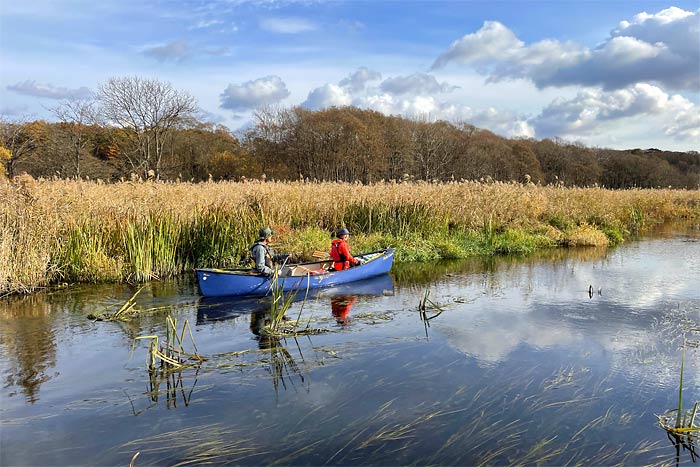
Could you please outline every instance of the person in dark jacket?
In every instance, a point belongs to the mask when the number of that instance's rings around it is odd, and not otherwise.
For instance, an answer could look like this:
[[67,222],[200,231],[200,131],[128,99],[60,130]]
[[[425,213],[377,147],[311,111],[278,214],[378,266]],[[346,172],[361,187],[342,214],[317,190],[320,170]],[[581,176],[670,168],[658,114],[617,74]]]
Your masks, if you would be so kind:
[[337,233],[337,238],[332,241],[330,253],[329,253],[334,262],[333,267],[336,271],[344,270],[354,266],[362,264],[362,260],[354,258],[351,253],[349,244],[347,241],[349,237],[350,233],[346,228],[342,228]]
[[253,269],[260,274],[270,277],[274,274],[274,268],[276,262],[283,262],[287,260],[290,255],[277,255],[269,245],[274,232],[271,228],[266,226],[260,229],[258,237],[255,242],[251,247],[251,252],[254,263]]

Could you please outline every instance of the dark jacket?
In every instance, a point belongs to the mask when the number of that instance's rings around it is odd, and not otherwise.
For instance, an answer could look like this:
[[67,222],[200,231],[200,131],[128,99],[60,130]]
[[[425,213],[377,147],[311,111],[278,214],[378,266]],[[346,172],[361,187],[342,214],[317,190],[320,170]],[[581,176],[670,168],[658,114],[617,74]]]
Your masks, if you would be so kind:
[[263,241],[256,241],[251,248],[251,252],[254,263],[254,270],[263,275],[268,276],[272,276],[274,272],[273,265],[274,251]]

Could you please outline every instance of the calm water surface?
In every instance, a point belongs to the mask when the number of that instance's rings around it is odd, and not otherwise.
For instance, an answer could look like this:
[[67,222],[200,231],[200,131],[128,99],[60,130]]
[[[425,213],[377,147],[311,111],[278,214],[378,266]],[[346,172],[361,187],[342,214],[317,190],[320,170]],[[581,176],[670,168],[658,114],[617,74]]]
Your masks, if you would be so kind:
[[[700,324],[700,231],[674,228],[612,250],[586,249],[551,251],[527,258],[506,258],[401,266],[387,276],[322,293],[293,305],[288,314],[328,333],[294,338],[272,339],[258,336],[267,304],[256,300],[202,300],[191,277],[148,285],[137,298],[137,308],[153,310],[128,322],[92,322],[85,316],[125,302],[135,290],[128,286],[81,286],[68,290],[0,301],[0,365],[3,383],[0,399],[0,465],[127,465],[137,451],[136,465],[272,465],[526,465],[698,465],[688,446],[676,445],[656,423],[655,415],[676,407],[683,336],[698,342]],[[150,375],[145,366],[147,342],[134,337],[164,334],[167,312],[180,323],[189,321],[199,353],[209,358],[202,364],[171,375]],[[687,349],[684,380],[685,405],[700,399],[700,365],[697,348]],[[426,292],[439,307],[419,313],[417,305]]]

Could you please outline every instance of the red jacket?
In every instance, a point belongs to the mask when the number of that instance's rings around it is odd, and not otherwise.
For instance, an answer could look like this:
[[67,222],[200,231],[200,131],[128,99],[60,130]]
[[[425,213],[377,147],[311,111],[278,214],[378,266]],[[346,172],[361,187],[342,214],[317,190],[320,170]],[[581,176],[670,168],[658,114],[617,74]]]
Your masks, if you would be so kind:
[[334,262],[333,266],[336,271],[347,269],[352,265],[356,265],[360,262],[354,258],[350,252],[349,244],[344,239],[336,239],[332,241],[332,246],[329,254]]

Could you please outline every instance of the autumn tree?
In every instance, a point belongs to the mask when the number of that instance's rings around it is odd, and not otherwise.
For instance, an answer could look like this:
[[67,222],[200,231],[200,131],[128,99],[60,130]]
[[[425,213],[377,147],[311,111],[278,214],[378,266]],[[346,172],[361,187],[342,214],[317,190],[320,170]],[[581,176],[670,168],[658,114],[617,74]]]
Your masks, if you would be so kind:
[[101,112],[107,122],[125,130],[133,145],[133,152],[125,152],[130,165],[135,172],[148,176],[149,171],[154,170],[156,178],[160,178],[162,160],[166,144],[171,134],[183,120],[196,110],[196,101],[190,94],[174,89],[170,83],[136,77],[125,77],[121,78],[112,78],[99,88],[97,95],[101,108]]
[[568,186],[590,186],[600,182],[601,168],[596,158],[593,150],[580,144],[572,144],[556,139],[544,139],[532,145],[534,151],[545,175],[545,182],[551,184],[562,184]]
[[257,162],[265,174],[274,178],[283,179],[297,178],[305,175],[299,167],[304,164],[304,154],[295,154],[299,149],[296,143],[298,138],[300,108],[282,108],[267,106],[257,109],[253,114],[253,125],[244,135],[243,144],[253,160]]
[[428,181],[433,179],[444,180],[451,171],[452,162],[455,156],[455,134],[456,128],[447,122],[441,121],[430,123],[426,121],[415,121],[412,126],[411,137],[411,153],[414,165],[418,173],[418,178]]
[[517,140],[511,143],[511,150],[513,169],[513,180],[522,181],[529,181],[536,183],[544,181],[544,174],[540,164],[532,148],[530,141],[522,140]]
[[53,113],[60,123],[70,149],[68,153],[71,163],[74,176],[81,178],[81,160],[87,147],[89,142],[88,133],[88,126],[98,123],[96,109],[96,104],[94,98],[80,99],[66,100],[49,110]]
[[3,146],[0,145],[0,179],[3,179],[7,177],[7,172],[5,167],[5,163],[11,158],[11,154],[9,150]]
[[173,133],[171,143],[164,157],[163,168],[164,176],[189,180],[207,180],[210,175],[215,179],[236,179],[242,175],[247,177],[261,175],[256,172],[255,164],[251,164],[245,156],[248,156],[236,137],[224,126],[206,122],[191,121],[186,126]]
[[5,157],[4,164],[5,172],[10,179],[17,174],[17,167],[20,162],[29,159],[37,149],[41,145],[45,142],[46,136],[46,123],[42,121],[27,122],[23,121],[11,121],[0,118],[0,145],[10,152],[9,158]]
[[464,152],[458,155],[460,160],[457,164],[461,169],[458,177],[473,180],[487,179],[492,180],[510,180],[513,175],[512,165],[510,163],[511,149],[505,140],[490,132],[485,130],[473,132],[469,140],[469,144],[465,146]]

